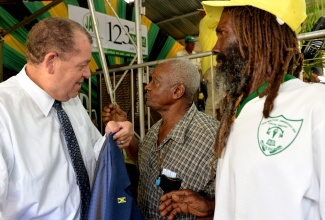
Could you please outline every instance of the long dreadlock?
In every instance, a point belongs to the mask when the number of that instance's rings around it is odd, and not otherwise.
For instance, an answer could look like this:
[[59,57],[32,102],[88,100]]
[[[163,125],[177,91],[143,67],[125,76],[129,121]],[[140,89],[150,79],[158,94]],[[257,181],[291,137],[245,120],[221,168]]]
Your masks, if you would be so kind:
[[266,96],[263,112],[263,117],[268,118],[273,108],[274,101],[277,96],[279,88],[283,80],[285,73],[293,75],[297,77],[302,69],[303,57],[300,52],[298,42],[295,33],[286,24],[280,25],[276,20],[275,16],[265,11],[251,6],[245,7],[228,7],[223,10],[228,11],[234,32],[237,38],[239,45],[240,54],[247,62],[246,66],[241,75],[245,76],[247,80],[239,84],[235,92],[226,95],[223,101],[222,106],[223,113],[217,133],[215,143],[215,154],[217,158],[220,158],[227,141],[233,122],[236,109],[238,103],[242,97],[248,97],[247,85],[253,86],[251,92],[259,88],[263,83],[268,82],[267,87],[259,95],[260,98]]

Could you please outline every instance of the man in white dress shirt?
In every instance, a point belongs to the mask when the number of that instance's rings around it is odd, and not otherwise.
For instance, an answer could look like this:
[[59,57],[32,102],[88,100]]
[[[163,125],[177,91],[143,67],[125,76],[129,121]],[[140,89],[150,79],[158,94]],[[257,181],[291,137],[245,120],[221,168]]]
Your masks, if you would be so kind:
[[[92,41],[91,37],[82,26],[71,20],[60,18],[48,18],[35,25],[29,33],[26,45],[26,55],[27,63],[17,75],[0,84],[0,219],[80,219],[80,194],[76,179],[76,175],[68,151],[67,146],[56,111],[52,106],[55,100],[60,101],[64,110],[68,115],[78,142],[83,161],[89,177],[90,184],[92,184],[95,166],[104,138],[93,124],[78,97],[78,93],[85,78],[90,78],[90,71],[88,65],[91,59]],[[112,123],[107,125],[105,132],[117,132],[116,128],[122,129],[114,135],[120,147],[129,144],[130,138],[124,134],[131,132],[131,124],[127,122]]]

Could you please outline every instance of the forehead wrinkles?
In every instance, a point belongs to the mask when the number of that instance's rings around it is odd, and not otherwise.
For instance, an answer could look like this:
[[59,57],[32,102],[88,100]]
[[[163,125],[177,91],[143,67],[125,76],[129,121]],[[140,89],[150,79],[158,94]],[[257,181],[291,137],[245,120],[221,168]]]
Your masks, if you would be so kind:
[[155,77],[156,79],[160,79],[164,78],[162,76],[166,74],[167,74],[168,71],[167,70],[165,67],[166,66],[160,65],[156,67],[153,73],[153,77]]

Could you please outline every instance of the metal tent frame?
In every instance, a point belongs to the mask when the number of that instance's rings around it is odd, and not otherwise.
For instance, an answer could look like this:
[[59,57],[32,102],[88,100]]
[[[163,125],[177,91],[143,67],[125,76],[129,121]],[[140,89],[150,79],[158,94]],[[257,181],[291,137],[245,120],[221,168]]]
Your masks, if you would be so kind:
[[[97,22],[95,18],[95,12],[93,2],[93,0],[87,0],[89,9],[91,13],[93,23],[101,62],[103,68],[103,72],[108,92],[113,103],[115,103],[115,99],[114,94],[116,89],[119,85],[121,80],[123,80],[123,76],[117,84],[115,90],[113,91],[110,79],[110,73],[113,73],[117,71],[125,71],[123,75],[127,74],[128,69],[129,70],[137,69],[138,85],[139,112],[140,132],[139,138],[141,139],[145,136],[144,113],[145,107],[143,97],[143,77],[144,73],[143,68],[159,64],[165,60],[160,60],[144,63],[143,62],[141,38],[141,17],[144,13],[144,9],[142,6],[142,0],[134,0],[135,10],[136,43],[126,31],[129,38],[136,50],[136,54],[128,67],[124,67],[108,70],[107,64],[101,41],[99,35]],[[4,36],[14,31],[18,28],[27,24],[58,4],[65,0],[55,0],[50,3],[12,27],[4,32],[0,33],[0,51],[2,57],[2,45],[4,41]],[[325,37],[325,30],[310,32],[297,35],[298,40],[308,40]],[[200,57],[209,56],[211,57],[211,67],[213,70],[212,59],[212,52],[205,52],[187,56],[187,58],[192,59]],[[0,59],[0,82],[3,82],[3,66],[2,59]],[[107,4],[109,5],[119,22],[121,23],[117,14],[108,0],[106,0]],[[89,112],[91,115],[91,95],[89,95]],[[91,94],[91,80],[88,87]],[[147,83],[149,79],[149,74],[147,74]],[[102,100],[100,100],[100,104],[102,110]],[[137,59],[137,64],[133,65],[133,64]],[[211,96],[214,97],[214,91]],[[149,119],[147,123],[151,123]],[[134,113],[134,106],[133,111]]]

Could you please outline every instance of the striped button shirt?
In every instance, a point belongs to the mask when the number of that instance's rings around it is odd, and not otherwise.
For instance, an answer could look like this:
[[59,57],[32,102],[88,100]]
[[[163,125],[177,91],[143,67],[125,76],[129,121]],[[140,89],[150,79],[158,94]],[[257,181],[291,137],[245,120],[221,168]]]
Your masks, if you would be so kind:
[[[194,191],[204,193],[210,197],[214,197],[214,189],[213,178],[211,174],[211,166],[214,153],[213,146],[217,127],[220,123],[210,116],[197,110],[194,103],[185,115],[174,127],[161,143],[158,147],[158,152],[156,151],[156,146],[159,130],[162,120],[153,125],[139,146],[138,159],[137,163],[139,168],[140,173],[138,193],[138,204],[147,219],[162,219],[159,213],[158,207],[160,203],[160,197],[164,194],[160,187],[155,188],[155,183],[157,178],[160,173],[160,169],[158,166],[158,154],[159,152],[162,163],[161,169],[167,169],[177,173],[177,177],[182,179],[181,189],[190,189]],[[179,215],[174,219],[195,219],[195,216],[189,215]],[[173,141],[167,152],[166,156],[162,158],[170,141]]]

